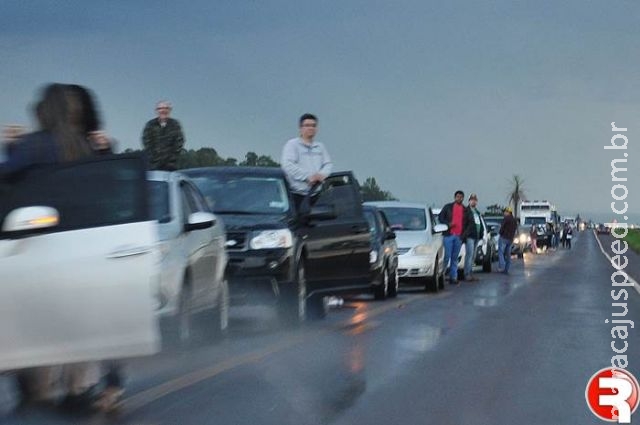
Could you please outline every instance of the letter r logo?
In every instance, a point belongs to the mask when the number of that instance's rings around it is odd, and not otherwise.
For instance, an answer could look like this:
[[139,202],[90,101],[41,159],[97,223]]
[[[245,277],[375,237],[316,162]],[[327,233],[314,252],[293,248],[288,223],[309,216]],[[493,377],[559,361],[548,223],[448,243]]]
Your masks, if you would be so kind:
[[631,373],[623,369],[605,368],[593,375],[589,381],[585,393],[586,401],[591,411],[598,417],[604,421],[622,423],[631,423],[631,416],[638,406],[638,394],[640,389],[637,381]]

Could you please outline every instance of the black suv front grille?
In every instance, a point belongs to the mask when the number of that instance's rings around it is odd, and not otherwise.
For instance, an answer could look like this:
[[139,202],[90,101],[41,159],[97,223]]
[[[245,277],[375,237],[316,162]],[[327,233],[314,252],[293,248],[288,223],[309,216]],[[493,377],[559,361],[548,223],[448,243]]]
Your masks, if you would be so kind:
[[227,246],[226,244],[227,249],[231,251],[235,251],[242,250],[246,248],[246,244],[247,234],[244,232],[227,232],[226,238],[227,240]]

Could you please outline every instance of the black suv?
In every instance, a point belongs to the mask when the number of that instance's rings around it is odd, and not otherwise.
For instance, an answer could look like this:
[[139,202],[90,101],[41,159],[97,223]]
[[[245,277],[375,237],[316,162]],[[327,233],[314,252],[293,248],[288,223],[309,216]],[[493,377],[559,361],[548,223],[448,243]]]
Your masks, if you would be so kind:
[[325,315],[324,295],[372,292],[372,277],[370,265],[371,249],[369,227],[362,211],[359,184],[351,172],[334,173],[326,179],[315,204],[304,213],[297,211],[283,172],[280,168],[240,167],[209,167],[183,170],[199,188],[216,214],[225,223],[227,238],[226,244],[229,257],[227,270],[232,303],[237,304],[257,300],[264,301],[264,296],[277,302],[279,314],[286,320],[301,321],[306,317],[319,318]]

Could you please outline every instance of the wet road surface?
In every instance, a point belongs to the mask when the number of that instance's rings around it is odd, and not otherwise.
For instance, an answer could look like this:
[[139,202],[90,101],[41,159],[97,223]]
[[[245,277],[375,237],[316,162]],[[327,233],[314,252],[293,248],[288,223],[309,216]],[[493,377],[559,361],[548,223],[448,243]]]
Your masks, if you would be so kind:
[[[196,341],[190,349],[172,349],[155,357],[129,362],[128,394],[118,414],[109,416],[35,409],[18,412],[12,411],[7,379],[0,380],[5,395],[0,395],[0,424],[187,424],[434,424],[471,425],[524,424],[541,425],[602,423],[588,411],[583,393],[588,379],[598,370],[611,364],[611,325],[604,322],[612,316],[611,281],[612,268],[592,233],[584,232],[577,237],[572,250],[562,250],[515,261],[511,275],[479,274],[481,282],[465,283],[436,294],[425,294],[418,290],[404,290],[397,299],[377,303],[366,298],[348,301],[342,308],[331,311],[326,320],[294,329],[279,329],[271,309],[239,308],[232,311],[232,332],[225,340],[214,342]],[[629,371],[640,377],[640,342],[634,329],[628,340]],[[640,294],[630,289],[626,318],[640,324]]]

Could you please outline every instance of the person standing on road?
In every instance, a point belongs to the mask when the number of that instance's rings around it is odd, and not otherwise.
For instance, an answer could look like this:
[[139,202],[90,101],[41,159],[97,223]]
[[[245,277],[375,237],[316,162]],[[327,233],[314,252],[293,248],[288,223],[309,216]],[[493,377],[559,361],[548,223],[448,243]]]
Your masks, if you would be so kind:
[[167,101],[161,101],[156,104],[156,109],[157,117],[148,121],[143,129],[142,140],[144,149],[148,156],[150,169],[155,170],[176,171],[178,164],[178,159],[184,145],[185,141],[184,135],[180,123],[176,119],[170,118],[172,107],[171,103]]
[[466,218],[465,221],[465,226],[462,239],[464,240],[466,253],[465,257],[464,268],[465,281],[478,281],[479,279],[473,275],[473,265],[475,261],[475,254],[478,241],[482,239],[484,235],[484,232],[481,221],[480,213],[477,209],[477,203],[478,201],[476,193],[473,193],[469,196],[468,205],[465,211]]
[[538,237],[537,230],[537,226],[534,224],[532,224],[530,230],[531,247],[531,251],[533,254],[537,254],[537,235]]
[[567,249],[571,249],[572,245],[573,230],[571,226],[569,225],[568,224],[565,228],[566,247]]
[[511,207],[507,207],[504,211],[504,219],[500,228],[499,233],[500,237],[499,242],[498,254],[499,262],[499,272],[506,274],[509,273],[511,262],[511,251],[512,245],[517,229],[517,222],[513,216]]
[[[316,116],[306,113],[299,118],[299,127],[300,135],[286,142],[283,148],[281,158],[281,165],[291,189],[298,210],[302,202],[312,189],[323,182],[330,175],[332,168],[332,162],[326,147],[321,143],[314,140],[317,130],[318,120]],[[313,204],[319,189],[313,189],[311,204]]]
[[464,192],[458,189],[454,196],[454,202],[446,204],[442,209],[439,215],[440,222],[449,226],[448,230],[444,234],[444,240],[445,256],[444,261],[445,267],[449,264],[449,284],[458,284],[458,258],[462,244],[462,235],[465,228],[465,208],[463,204],[464,196]]

